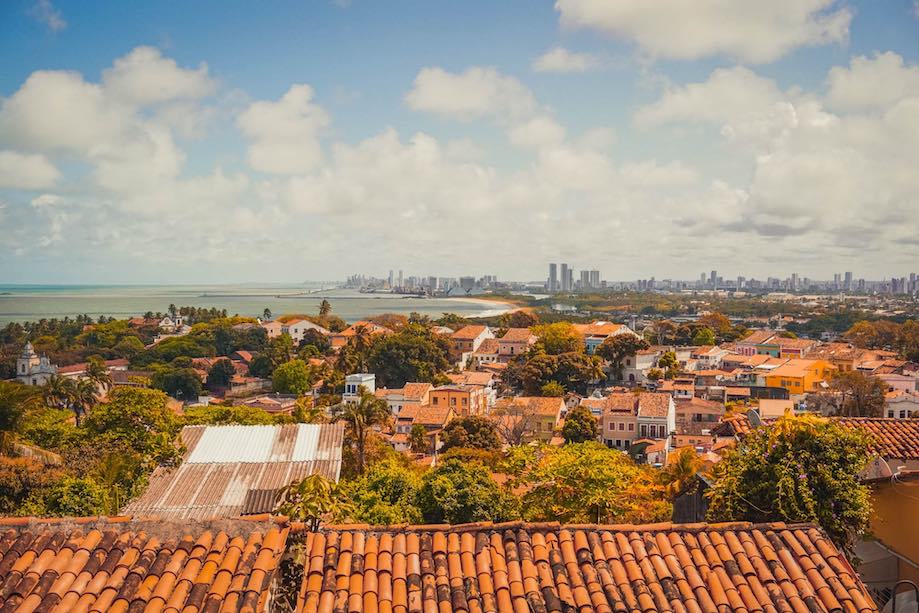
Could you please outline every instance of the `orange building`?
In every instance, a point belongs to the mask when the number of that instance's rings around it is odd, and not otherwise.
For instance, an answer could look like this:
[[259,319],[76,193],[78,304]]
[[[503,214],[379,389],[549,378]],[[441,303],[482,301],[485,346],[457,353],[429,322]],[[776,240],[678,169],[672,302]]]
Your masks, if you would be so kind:
[[771,371],[765,378],[767,386],[784,388],[791,394],[802,394],[817,391],[820,384],[828,380],[836,369],[831,363],[825,360],[791,359],[785,363]]
[[429,392],[430,404],[436,407],[444,407],[448,406],[460,416],[481,415],[485,414],[487,403],[485,387],[476,385],[450,385],[435,388]]

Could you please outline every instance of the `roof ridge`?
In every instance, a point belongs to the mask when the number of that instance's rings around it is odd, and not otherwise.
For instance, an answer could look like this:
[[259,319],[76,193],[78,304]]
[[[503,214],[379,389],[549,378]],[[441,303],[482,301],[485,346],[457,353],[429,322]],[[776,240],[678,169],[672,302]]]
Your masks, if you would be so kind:
[[[645,524],[607,524],[579,523],[563,524],[559,522],[528,522],[520,520],[504,522],[477,522],[461,524],[408,524],[376,525],[364,523],[336,524],[322,525],[321,531],[346,531],[393,532],[460,532],[506,530],[511,529],[527,529],[540,531],[585,530],[592,530],[622,532],[652,532],[673,531],[688,532],[754,530],[794,530],[815,529],[823,531],[818,524],[810,522],[787,523],[783,522],[763,522],[755,523],[746,521],[681,523],[664,522]],[[290,525],[293,532],[301,529],[305,525],[295,522]]]
[[264,514],[225,518],[218,517],[203,519],[162,518],[157,516],[140,516],[130,515],[70,517],[42,517],[32,516],[0,517],[0,528],[25,528],[39,526],[93,525],[97,526],[112,525],[126,525],[151,524],[164,525],[179,524],[190,527],[203,525],[228,526],[238,522],[257,523],[268,523],[283,527],[291,526],[289,516]]

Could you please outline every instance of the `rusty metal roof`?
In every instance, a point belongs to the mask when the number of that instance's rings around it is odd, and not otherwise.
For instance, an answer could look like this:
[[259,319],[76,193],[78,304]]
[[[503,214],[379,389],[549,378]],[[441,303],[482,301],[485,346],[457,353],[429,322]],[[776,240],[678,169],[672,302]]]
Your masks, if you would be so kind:
[[184,519],[202,519],[239,516],[244,514],[252,490],[277,490],[313,474],[337,481],[340,473],[343,426],[339,424],[286,424],[278,426],[188,426],[182,429],[181,439],[187,450],[182,464],[176,468],[159,467],[151,475],[149,485],[145,493],[128,504],[121,512],[126,515]]

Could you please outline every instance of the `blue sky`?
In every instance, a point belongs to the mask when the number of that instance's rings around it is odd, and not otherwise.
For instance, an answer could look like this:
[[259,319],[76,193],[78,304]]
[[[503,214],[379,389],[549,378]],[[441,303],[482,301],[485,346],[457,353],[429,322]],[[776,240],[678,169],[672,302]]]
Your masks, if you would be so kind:
[[919,149],[919,5],[911,1],[855,2],[824,0],[661,2],[584,0],[483,2],[323,1],[276,2],[112,3],[24,0],[0,5],[0,282],[236,282],[342,278],[347,273],[494,274],[504,278],[540,279],[549,260],[568,260],[576,268],[600,268],[606,279],[691,278],[714,267],[728,274],[829,276],[843,268],[872,279],[919,270],[919,188],[910,153]]

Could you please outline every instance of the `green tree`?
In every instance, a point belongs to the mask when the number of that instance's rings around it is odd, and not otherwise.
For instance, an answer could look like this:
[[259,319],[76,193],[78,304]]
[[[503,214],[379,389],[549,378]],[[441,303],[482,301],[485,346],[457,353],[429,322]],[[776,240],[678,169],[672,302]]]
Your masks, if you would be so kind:
[[558,322],[547,324],[543,324],[533,327],[534,334],[539,338],[534,348],[535,353],[541,351],[550,355],[556,355],[564,353],[584,351],[584,343],[582,335],[568,322]]
[[556,381],[549,381],[541,386],[540,391],[540,395],[546,397],[562,397],[565,393],[565,387]]
[[375,342],[369,352],[368,364],[370,371],[376,375],[379,384],[390,387],[401,387],[407,382],[434,382],[437,374],[450,369],[449,352],[449,340],[443,336],[434,334],[430,328],[417,324],[408,324],[397,333],[386,335]]
[[215,362],[208,371],[207,378],[207,383],[208,389],[214,390],[220,388],[225,388],[229,387],[231,379],[236,373],[233,363],[228,359],[220,359]]
[[0,381],[0,453],[7,453],[15,435],[22,427],[26,416],[29,411],[37,409],[41,406],[41,394],[37,388],[16,382]]
[[302,395],[310,392],[315,381],[315,375],[312,368],[304,361],[297,358],[277,367],[274,372],[272,378],[272,387],[274,391],[278,393]]
[[832,398],[831,403],[835,410],[835,415],[854,417],[882,417],[885,405],[886,387],[882,381],[876,377],[859,371],[837,371],[830,380],[828,395]]
[[183,425],[223,425],[228,424],[251,425],[271,425],[277,422],[274,416],[260,408],[242,405],[236,406],[210,405],[189,407],[185,410],[182,419]]
[[282,490],[277,508],[278,513],[294,520],[306,522],[313,532],[318,531],[322,519],[330,514],[336,506],[333,494],[334,483],[319,474],[314,474],[298,482],[292,483]]
[[158,366],[151,380],[151,386],[155,389],[165,392],[175,398],[185,400],[192,400],[201,395],[203,388],[200,377],[193,368],[188,367]]
[[266,307],[263,311],[262,317],[264,321],[270,321],[272,317],[272,313],[270,309]]
[[267,349],[265,354],[271,360],[272,370],[283,364],[288,362],[294,357],[294,351],[293,342],[291,338],[288,334],[284,333],[269,340]]
[[332,310],[331,304],[328,300],[324,299],[320,302],[319,309],[319,313],[320,317],[325,317],[331,314]]
[[44,497],[43,509],[45,513],[52,516],[73,517],[82,517],[99,515],[105,511],[105,491],[91,478],[66,476],[52,486]]
[[90,435],[122,441],[142,455],[150,465],[175,463],[180,457],[179,450],[173,443],[179,427],[179,421],[167,405],[167,397],[162,391],[129,387],[116,387],[109,395],[109,401],[96,406],[86,419],[85,426]]
[[692,338],[692,344],[698,346],[714,345],[716,341],[715,333],[709,327],[700,327],[694,334]]
[[578,406],[566,415],[564,425],[562,429],[562,435],[567,443],[580,443],[590,441],[596,441],[599,436],[599,425],[597,419],[586,406]]
[[838,546],[851,556],[858,538],[867,531],[870,514],[869,487],[860,481],[859,474],[869,461],[869,439],[865,433],[813,415],[795,416],[780,417],[771,427],[756,428],[749,434],[714,467],[714,483],[710,491],[709,518],[714,521],[795,522],[815,522],[820,524]]
[[423,453],[427,452],[428,442],[426,434],[426,429],[420,424],[414,424],[411,429],[409,437],[410,446],[413,453]]
[[[46,493],[61,476],[60,470],[46,466],[40,462],[31,458],[14,458],[0,455],[0,512],[4,515],[19,515],[32,510],[23,507],[29,501],[41,501]],[[40,506],[36,509],[39,515],[43,510]]]
[[359,402],[343,403],[333,409],[333,416],[345,423],[346,438],[345,443],[354,448],[357,474],[362,474],[366,468],[367,462],[367,441],[374,428],[382,428],[390,423],[391,417],[387,403],[361,387]]
[[263,354],[254,357],[249,364],[249,373],[251,376],[266,379],[271,377],[274,369],[272,362],[269,356]]
[[584,442],[555,447],[544,445],[540,447],[519,447],[511,449],[505,470],[513,476],[509,485],[525,485],[529,487],[522,499],[523,518],[528,521],[559,521],[563,523],[643,523],[661,521],[670,517],[671,509],[656,478],[656,474],[650,467],[637,465],[628,457],[597,442]]
[[144,344],[137,336],[124,336],[113,348],[114,351],[118,356],[132,360],[144,351]]
[[113,381],[104,360],[98,356],[93,356],[88,359],[86,370],[84,374],[84,378],[103,390],[107,390],[112,385]]
[[673,498],[681,494],[698,481],[696,477],[703,471],[703,460],[692,447],[685,447],[676,452],[676,459],[668,463],[660,472],[661,482],[665,487],[669,496]]
[[444,461],[424,475],[418,495],[418,505],[424,520],[430,523],[449,523],[453,524],[483,521],[505,521],[517,517],[519,512],[516,500],[510,495],[502,491],[485,466],[476,462],[464,462],[456,457]]
[[646,349],[651,345],[644,339],[633,334],[625,333],[607,337],[597,348],[595,352],[596,355],[610,362],[616,374],[617,379],[621,379],[622,375],[622,361],[628,357],[634,357],[638,351]]
[[675,352],[671,351],[665,351],[657,361],[657,367],[664,371],[664,377],[671,380],[679,371],[679,364]]
[[506,328],[530,328],[539,324],[539,318],[537,314],[531,311],[518,309],[504,314],[500,318],[500,326]]
[[355,479],[341,481],[337,492],[336,521],[364,522],[372,525],[419,524],[424,520],[417,505],[417,497],[422,483],[418,471],[400,459],[395,457],[385,459],[370,465],[365,473]]
[[454,448],[472,448],[484,450],[497,450],[501,448],[501,443],[494,420],[481,416],[469,416],[452,420],[444,428],[442,435],[443,445],[440,452],[445,452]]

